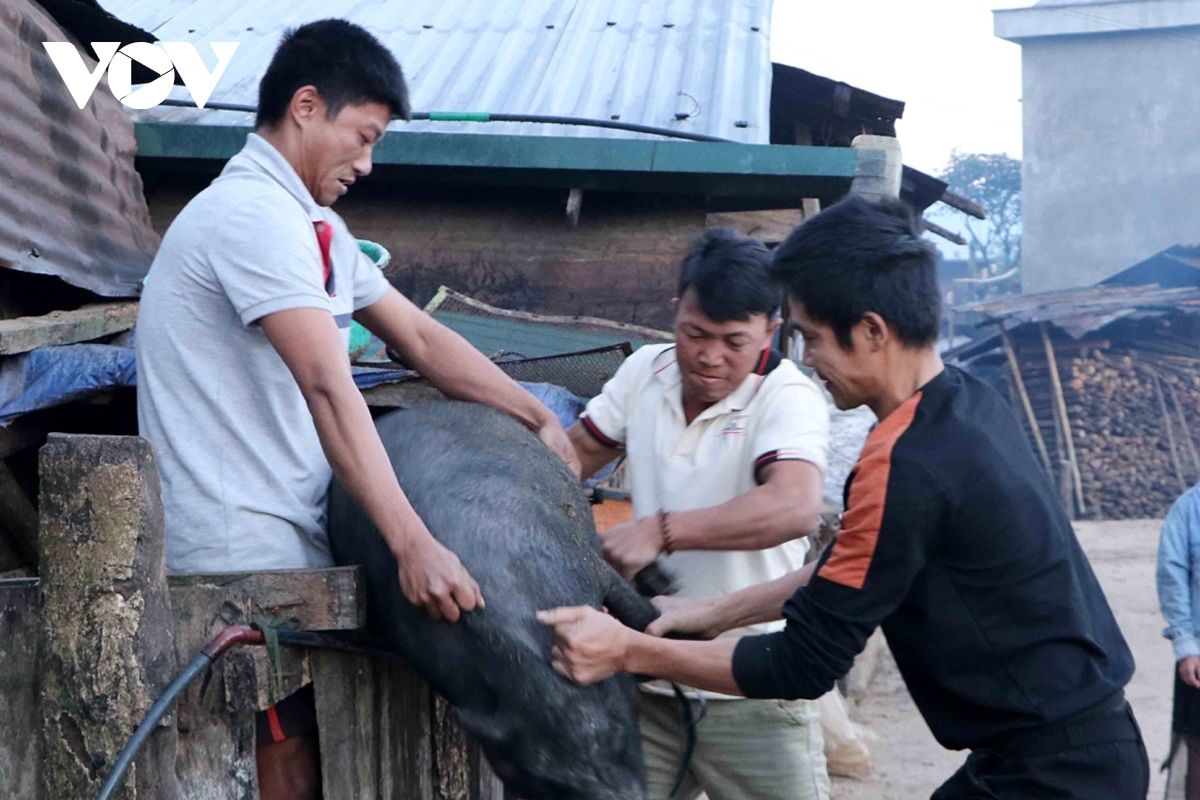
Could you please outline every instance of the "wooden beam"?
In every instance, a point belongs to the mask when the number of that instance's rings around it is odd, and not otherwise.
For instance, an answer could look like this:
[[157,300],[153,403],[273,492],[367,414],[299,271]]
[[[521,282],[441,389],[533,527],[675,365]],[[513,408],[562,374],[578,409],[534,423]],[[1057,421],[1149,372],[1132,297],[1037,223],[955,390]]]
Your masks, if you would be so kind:
[[0,320],[0,355],[10,355],[26,352],[44,346],[69,344],[89,341],[131,329],[136,321],[138,306],[136,301],[91,305],[69,311],[56,311],[40,316]]
[[1019,364],[1010,338],[1002,323],[999,328],[1003,344],[1015,384],[1018,390],[1026,416],[1034,437],[1048,479],[1053,481],[1053,472],[1045,443],[1043,439],[1037,419],[1024,383]]
[[1066,406],[1058,370],[1057,362],[1045,323],[1041,323],[1040,327],[1042,339],[1046,353],[1054,396],[1066,445],[1068,461],[1074,485],[1075,497],[1079,514],[1085,514],[1086,510],[1082,492],[1082,486],[1081,477],[1076,456],[1070,421]]
[[1174,385],[1168,381],[1167,388],[1178,415],[1185,450],[1190,456],[1197,478],[1200,479],[1200,457],[1195,446],[1193,437],[1182,406],[1179,401]]
[[927,218],[922,218],[923,224],[926,230],[947,240],[957,245],[966,245],[967,241],[964,237],[945,228],[933,222]]
[[1168,441],[1170,458],[1178,481],[1181,493],[1187,491],[1188,486],[1184,476],[1177,449],[1171,417],[1168,411],[1161,385],[1160,379],[1156,371],[1149,368],[1151,374]]
[[944,203],[952,207],[978,219],[985,220],[987,215],[986,209],[983,205],[968,199],[948,189],[939,200]]
[[172,599],[186,587],[207,586],[245,594],[253,602],[249,622],[285,624],[305,630],[345,630],[363,628],[366,622],[365,595],[360,566],[323,569],[303,569],[256,572],[207,574],[172,574],[168,578]]

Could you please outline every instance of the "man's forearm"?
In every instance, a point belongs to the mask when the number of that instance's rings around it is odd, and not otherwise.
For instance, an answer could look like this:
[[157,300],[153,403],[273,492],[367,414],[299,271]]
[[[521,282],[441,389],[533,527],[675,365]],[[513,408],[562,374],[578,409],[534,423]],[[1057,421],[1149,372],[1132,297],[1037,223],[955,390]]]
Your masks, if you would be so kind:
[[693,511],[673,512],[669,519],[672,543],[674,550],[759,550],[773,547],[806,535],[819,524],[821,491],[819,470],[814,466],[798,463],[789,466],[812,470],[808,485],[799,487],[793,482],[776,484],[768,483],[718,506]]
[[393,552],[399,554],[409,547],[413,536],[429,536],[428,532],[402,491],[377,433],[365,402],[347,375],[346,380],[335,385],[309,388],[305,395],[324,452],[334,472],[350,494],[357,500],[377,526]]
[[630,632],[623,671],[639,675],[647,675],[665,679],[694,688],[738,696],[743,694],[733,677],[732,658],[739,639],[723,639],[712,641],[689,641],[662,639]]
[[447,396],[457,399],[483,403],[513,417],[532,430],[538,430],[551,419],[553,413],[500,369],[460,335],[430,319],[418,329],[419,341],[411,344],[404,353],[411,361],[410,365]]
[[755,585],[712,601],[712,623],[709,630],[717,634],[730,630],[779,620],[783,618],[782,607],[799,588],[808,584],[817,567],[817,562],[813,562],[800,569],[769,582]]

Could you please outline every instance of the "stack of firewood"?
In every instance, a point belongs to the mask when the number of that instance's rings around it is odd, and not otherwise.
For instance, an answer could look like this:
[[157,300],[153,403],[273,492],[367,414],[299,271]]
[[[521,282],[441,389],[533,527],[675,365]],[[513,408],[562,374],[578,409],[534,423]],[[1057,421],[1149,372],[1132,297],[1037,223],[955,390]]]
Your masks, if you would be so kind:
[[[1052,378],[1045,341],[1027,340],[1012,349],[1022,379],[1017,381],[1010,358],[1005,372],[1011,401],[1043,463],[1067,505],[1078,517],[1096,519],[1161,518],[1180,494],[1200,478],[1200,347],[1190,342],[1156,337],[1152,340],[1096,341],[1079,343],[1058,341],[1052,345],[1059,379],[1057,388]],[[1025,398],[1037,421],[1041,444],[1029,424]],[[1064,435],[1063,412],[1069,421],[1070,437]]]

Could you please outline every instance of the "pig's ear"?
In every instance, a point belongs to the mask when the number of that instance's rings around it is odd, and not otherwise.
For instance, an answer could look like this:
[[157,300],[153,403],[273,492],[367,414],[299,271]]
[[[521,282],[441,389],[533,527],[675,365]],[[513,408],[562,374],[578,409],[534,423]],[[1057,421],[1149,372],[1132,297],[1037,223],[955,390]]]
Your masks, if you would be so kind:
[[511,740],[516,729],[513,716],[496,711],[488,712],[464,708],[456,708],[455,713],[460,724],[465,731],[480,740],[496,744],[505,744]]
[[652,603],[640,594],[629,584],[623,580],[614,572],[611,585],[603,601],[604,605],[613,616],[628,627],[641,632],[661,614]]

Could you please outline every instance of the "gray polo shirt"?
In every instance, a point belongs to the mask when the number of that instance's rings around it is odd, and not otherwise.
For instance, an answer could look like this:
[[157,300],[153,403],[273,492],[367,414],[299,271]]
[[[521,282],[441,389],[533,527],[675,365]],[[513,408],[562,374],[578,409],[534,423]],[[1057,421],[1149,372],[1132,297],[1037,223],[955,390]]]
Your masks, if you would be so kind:
[[[138,315],[137,338],[139,428],[152,443],[161,478],[166,521],[168,570],[187,572],[324,567],[332,564],[325,529],[325,500],[332,474],[304,398],[289,370],[256,323],[265,315],[294,308],[317,308],[330,312],[347,340],[352,312],[379,301],[389,286],[381,271],[359,251],[356,241],[337,214],[317,205],[287,160],[264,139],[251,133],[243,150],[229,161],[220,176],[185,207],[170,226],[150,270]],[[324,280],[324,262],[315,227],[318,222],[332,228],[330,281]]]

